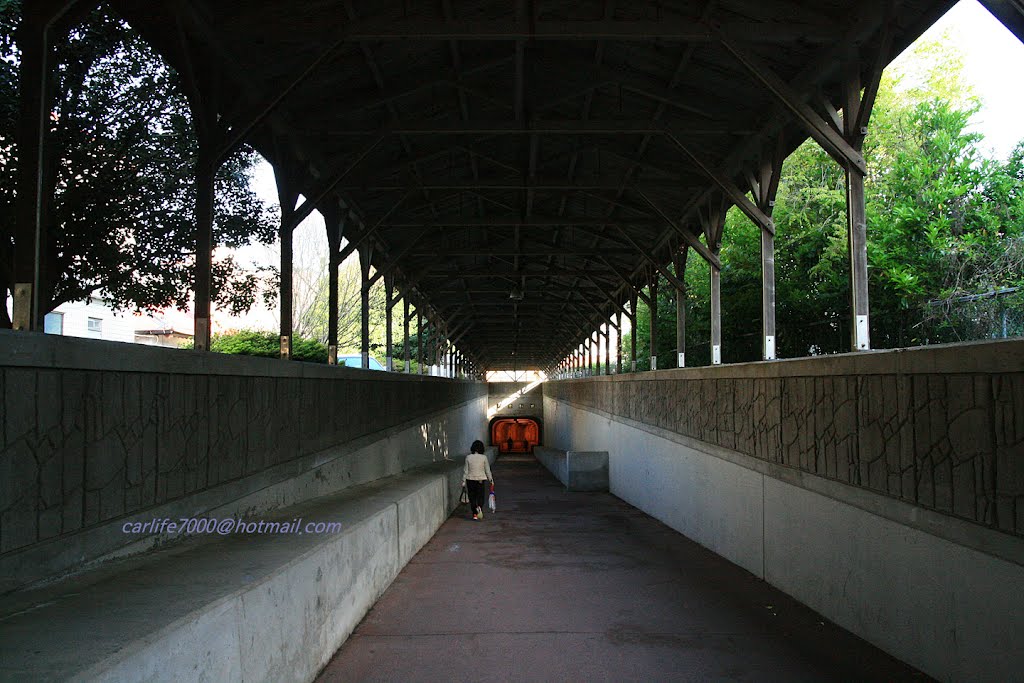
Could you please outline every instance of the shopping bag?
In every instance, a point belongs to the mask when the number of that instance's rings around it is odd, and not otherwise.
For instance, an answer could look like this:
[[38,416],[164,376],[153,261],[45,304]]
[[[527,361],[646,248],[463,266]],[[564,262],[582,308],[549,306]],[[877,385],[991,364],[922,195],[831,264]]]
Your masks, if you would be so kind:
[[493,484],[492,484],[490,493],[488,499],[488,505],[489,509],[492,513],[496,511],[496,502]]
[[463,485],[461,492],[459,503],[461,504],[465,504],[469,503],[467,488]]

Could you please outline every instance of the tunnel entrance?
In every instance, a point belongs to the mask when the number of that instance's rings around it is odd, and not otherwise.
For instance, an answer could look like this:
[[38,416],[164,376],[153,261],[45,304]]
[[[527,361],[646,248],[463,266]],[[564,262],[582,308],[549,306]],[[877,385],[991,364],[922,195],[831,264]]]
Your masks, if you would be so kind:
[[540,443],[541,431],[541,421],[534,417],[523,417],[497,416],[491,420],[490,425],[491,445],[499,447],[499,453],[532,453],[534,447]]

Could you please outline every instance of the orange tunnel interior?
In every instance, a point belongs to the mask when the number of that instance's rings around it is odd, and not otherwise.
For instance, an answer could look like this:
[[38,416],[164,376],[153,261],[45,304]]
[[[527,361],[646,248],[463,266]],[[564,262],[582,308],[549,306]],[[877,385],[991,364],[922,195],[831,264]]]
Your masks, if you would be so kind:
[[534,446],[538,445],[540,441],[540,424],[535,418],[511,417],[498,417],[491,421],[491,444],[499,447],[499,453],[531,453]]

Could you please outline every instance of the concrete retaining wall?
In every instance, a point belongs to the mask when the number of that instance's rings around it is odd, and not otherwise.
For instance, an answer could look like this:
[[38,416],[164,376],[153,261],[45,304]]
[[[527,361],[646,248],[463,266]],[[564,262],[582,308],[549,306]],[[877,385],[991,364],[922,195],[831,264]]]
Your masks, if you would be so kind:
[[[546,388],[547,445],[565,449],[608,449],[611,492],[783,590],[844,627],[941,680],[1012,680],[1024,669],[1024,633],[1016,624],[1024,610],[1024,544],[1016,519],[1024,481],[1024,342],[1016,341],[674,371],[549,383]],[[876,463],[884,468],[901,463],[918,489],[916,497],[901,499],[904,477],[851,477],[859,471],[869,475]],[[963,479],[963,466],[973,473],[969,483]],[[969,494],[970,506],[954,502]],[[950,505],[934,509],[948,495]],[[691,437],[696,430],[711,441]]]
[[609,460],[607,451],[566,451],[538,446],[534,448],[534,456],[570,491],[609,491]]
[[0,592],[72,571],[119,554],[143,550],[166,539],[128,537],[119,531],[125,521],[209,515],[247,517],[464,452],[475,438],[486,439],[486,384],[255,358],[210,354],[0,330],[0,559]]
[[[459,498],[449,495],[451,481],[461,478],[462,462],[455,460],[383,479],[291,508],[286,518],[341,522],[341,532],[322,535],[233,535],[192,544],[108,569],[96,577],[80,577],[33,592],[34,604],[6,606],[0,614],[0,680],[174,681],[308,681],[313,679],[409,560],[433,536]],[[116,605],[116,619],[112,620],[111,605]]]

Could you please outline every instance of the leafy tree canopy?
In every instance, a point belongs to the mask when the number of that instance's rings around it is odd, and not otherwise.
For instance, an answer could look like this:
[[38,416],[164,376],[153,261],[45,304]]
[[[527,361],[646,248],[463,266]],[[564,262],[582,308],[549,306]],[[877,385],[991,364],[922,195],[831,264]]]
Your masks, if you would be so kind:
[[[193,280],[196,238],[194,184],[197,143],[187,102],[180,89],[178,75],[127,25],[102,5],[55,43],[57,66],[54,70],[50,155],[44,162],[44,192],[53,199],[44,218],[47,235],[43,259],[43,306],[47,311],[102,288],[117,307],[137,309],[188,308]],[[20,17],[20,1],[0,3],[0,217],[0,287],[11,288],[18,151],[14,136],[18,106],[18,49],[13,40]],[[243,148],[229,158],[216,175],[214,240],[218,247],[239,247],[253,240],[268,243],[275,237],[276,218],[249,188],[249,173],[259,157],[251,148]],[[265,273],[246,271],[230,257],[214,259],[213,299],[233,312],[246,311],[255,300]]]
[[[866,182],[870,303],[872,314],[872,345],[881,348],[1024,334],[1024,141],[1005,162],[985,156],[982,136],[971,129],[972,118],[982,106],[962,77],[962,57],[943,40],[919,45],[886,72],[880,89],[864,149],[870,172]],[[812,141],[805,142],[786,160],[773,216],[776,226],[777,349],[781,358],[849,350],[849,261],[847,253],[845,179],[841,168]],[[761,345],[760,231],[735,208],[728,213],[722,250],[723,361],[759,360]],[[692,254],[687,267],[687,364],[709,364],[710,299],[708,266]],[[659,289],[657,354],[660,368],[675,364],[675,291],[663,280]],[[649,366],[649,312],[641,302],[637,322],[638,367]]]

